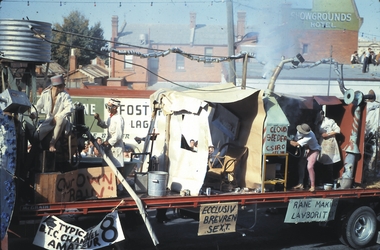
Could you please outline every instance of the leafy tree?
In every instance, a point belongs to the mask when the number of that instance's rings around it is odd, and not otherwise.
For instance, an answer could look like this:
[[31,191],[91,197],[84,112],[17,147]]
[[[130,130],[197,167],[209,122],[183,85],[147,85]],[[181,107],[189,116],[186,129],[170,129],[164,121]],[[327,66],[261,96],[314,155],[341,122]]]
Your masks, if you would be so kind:
[[[56,23],[52,26],[57,31],[53,32],[52,59],[64,67],[67,67],[69,63],[70,51],[71,48],[76,48],[75,53],[79,65],[83,65],[90,64],[90,61],[98,55],[102,58],[106,58],[106,55],[100,51],[101,47],[105,46],[107,42],[98,39],[104,39],[103,34],[105,34],[98,21],[93,27],[89,28],[89,20],[82,15],[79,11],[73,11],[66,17],[64,17],[63,24]],[[70,33],[75,33],[75,34],[68,34]],[[82,36],[75,35],[78,34]]]

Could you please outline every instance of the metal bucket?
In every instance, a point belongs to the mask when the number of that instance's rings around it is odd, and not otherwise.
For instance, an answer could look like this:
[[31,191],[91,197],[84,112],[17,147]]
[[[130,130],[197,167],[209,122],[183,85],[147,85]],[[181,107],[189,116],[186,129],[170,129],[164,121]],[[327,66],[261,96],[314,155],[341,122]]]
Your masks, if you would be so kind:
[[148,195],[151,196],[162,196],[166,195],[166,190],[168,178],[168,173],[163,171],[152,171],[148,172]]
[[353,180],[353,178],[341,178],[340,181],[340,188],[343,189],[347,189],[351,188]]

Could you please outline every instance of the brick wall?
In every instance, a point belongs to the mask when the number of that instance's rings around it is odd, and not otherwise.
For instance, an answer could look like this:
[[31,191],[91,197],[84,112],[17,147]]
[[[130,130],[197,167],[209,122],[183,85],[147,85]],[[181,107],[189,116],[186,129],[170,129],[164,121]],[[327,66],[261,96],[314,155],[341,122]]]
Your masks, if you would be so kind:
[[[141,66],[134,66],[134,65],[130,68],[124,68],[124,60],[125,56],[121,55],[115,54],[116,61],[115,62],[114,71],[112,77],[119,78],[125,78],[125,81],[133,83],[134,82],[146,82],[148,81],[147,77],[148,71],[147,73],[146,69],[148,66],[148,59],[144,58],[141,58],[137,56],[133,56],[133,63]],[[143,50],[133,49],[135,51],[139,51],[142,53],[147,53],[147,50]],[[123,48],[115,48],[118,49],[123,50],[127,50],[129,49]]]
[[303,44],[308,44],[309,48],[309,53],[303,55],[306,61],[317,61],[321,59],[330,57],[331,45],[332,47],[332,58],[339,63],[350,64],[350,57],[353,52],[358,49],[358,31],[342,31],[332,30],[328,31],[312,30],[301,32],[295,35],[299,36],[300,54],[302,51]]
[[[184,58],[184,70],[176,70],[176,61],[177,53],[172,53],[164,57],[159,58],[158,74],[175,82],[212,82],[217,83],[221,81],[221,74],[222,70],[221,63],[206,64],[202,62],[197,62],[196,60],[192,60]],[[204,58],[205,50],[204,46],[181,46],[179,47],[184,53],[189,53],[194,55],[198,55],[202,58]],[[214,56],[224,57],[228,56],[226,47],[212,47]],[[160,49],[167,49],[169,45],[162,45],[157,48]]]

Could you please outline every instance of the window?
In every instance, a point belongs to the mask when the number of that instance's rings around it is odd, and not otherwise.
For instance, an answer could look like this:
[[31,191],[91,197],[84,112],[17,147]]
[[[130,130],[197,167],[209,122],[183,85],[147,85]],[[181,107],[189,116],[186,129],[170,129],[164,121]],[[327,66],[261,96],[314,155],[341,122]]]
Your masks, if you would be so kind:
[[303,54],[307,54],[309,51],[309,45],[308,44],[303,44],[302,53]]
[[[213,64],[211,63],[213,52],[213,48],[211,47],[205,47],[204,53],[205,55],[205,66],[212,67],[213,67]],[[209,60],[211,61],[208,61]]]
[[125,64],[124,62],[124,69],[132,69],[133,67],[134,66],[130,63],[133,63],[133,55],[125,55],[124,60]]
[[183,71],[185,70],[185,60],[184,56],[180,55],[181,54],[176,54],[176,70]]

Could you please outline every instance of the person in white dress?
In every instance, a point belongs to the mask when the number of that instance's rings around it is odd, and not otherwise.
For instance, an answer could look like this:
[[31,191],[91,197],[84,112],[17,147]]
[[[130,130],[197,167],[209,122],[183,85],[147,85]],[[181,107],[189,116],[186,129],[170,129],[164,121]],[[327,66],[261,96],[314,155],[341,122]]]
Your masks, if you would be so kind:
[[318,162],[322,164],[325,169],[329,173],[327,178],[327,182],[332,183],[333,179],[333,164],[341,161],[340,149],[338,143],[336,139],[336,135],[340,133],[340,128],[336,122],[332,119],[326,117],[322,109],[318,114],[316,121],[316,128],[318,132],[317,137],[322,149],[319,157]]

